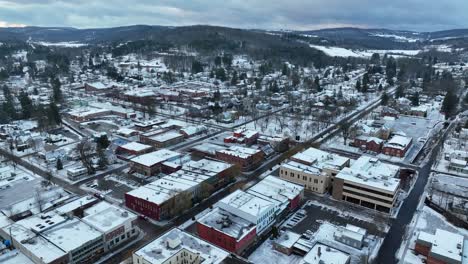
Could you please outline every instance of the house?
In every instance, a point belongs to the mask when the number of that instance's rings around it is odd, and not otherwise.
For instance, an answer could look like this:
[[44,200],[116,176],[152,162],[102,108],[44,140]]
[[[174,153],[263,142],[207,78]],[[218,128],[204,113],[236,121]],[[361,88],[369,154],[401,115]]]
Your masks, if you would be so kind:
[[412,144],[412,138],[404,136],[399,135],[395,135],[386,143],[385,143],[382,149],[382,153],[386,155],[400,157],[405,157],[407,152],[411,146]]
[[107,92],[115,88],[115,85],[107,85],[101,82],[96,82],[92,83],[85,83],[84,87],[86,92],[102,93]]
[[428,264],[460,264],[468,262],[468,250],[467,243],[464,237],[461,235],[453,233],[437,228],[435,234],[431,234],[421,231],[416,239],[415,250],[416,253],[425,256]]
[[208,130],[206,126],[202,125],[195,125],[191,126],[188,126],[181,129],[180,130],[179,132],[186,138],[188,138],[196,136],[204,133]]
[[386,106],[382,106],[380,111],[380,115],[383,117],[387,116],[397,118],[399,117],[399,112],[393,108]]
[[199,263],[222,264],[228,259],[230,254],[226,251],[186,232],[177,228],[175,228],[170,230],[148,244],[147,244],[133,253],[133,263],[140,264],[192,263]]
[[344,157],[313,148],[310,148],[302,152],[293,155],[289,161],[281,165],[279,173],[280,178],[292,182],[299,184],[304,186],[306,190],[310,190],[319,193],[326,193],[331,185],[332,185],[333,179],[338,172],[345,167],[349,166],[350,160]]
[[429,111],[429,106],[427,105],[418,105],[420,106],[415,106],[411,107],[409,111],[408,112],[409,115],[421,117],[427,117],[427,115]]
[[333,188],[332,195],[334,199],[341,200],[353,203],[376,210],[388,213],[396,206],[400,186],[399,173],[399,167],[397,166],[384,163],[375,158],[367,156],[362,156],[355,161],[351,167],[343,169],[337,174],[333,183]]

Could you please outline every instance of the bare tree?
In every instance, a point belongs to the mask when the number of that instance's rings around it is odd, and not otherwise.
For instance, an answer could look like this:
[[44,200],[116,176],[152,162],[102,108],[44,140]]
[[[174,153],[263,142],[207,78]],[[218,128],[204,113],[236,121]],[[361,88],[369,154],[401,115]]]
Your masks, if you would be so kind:
[[35,201],[39,209],[39,212],[42,213],[44,208],[45,202],[46,204],[45,198],[40,194],[42,194],[42,190],[40,189],[36,189],[35,196],[34,194],[35,200]]
[[94,146],[88,139],[83,139],[82,141],[77,144],[76,148],[79,155],[80,160],[85,168],[87,169],[88,173],[88,174],[92,174],[95,172],[95,168],[93,166],[91,159],[91,157],[94,152],[95,147]]

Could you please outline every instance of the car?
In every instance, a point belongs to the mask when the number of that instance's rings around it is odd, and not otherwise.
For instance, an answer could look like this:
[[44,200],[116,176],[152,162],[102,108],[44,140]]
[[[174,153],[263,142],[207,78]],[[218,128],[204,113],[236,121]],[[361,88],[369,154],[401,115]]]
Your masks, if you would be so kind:
[[148,219],[148,217],[144,215],[140,214],[139,217],[141,219],[147,221]]

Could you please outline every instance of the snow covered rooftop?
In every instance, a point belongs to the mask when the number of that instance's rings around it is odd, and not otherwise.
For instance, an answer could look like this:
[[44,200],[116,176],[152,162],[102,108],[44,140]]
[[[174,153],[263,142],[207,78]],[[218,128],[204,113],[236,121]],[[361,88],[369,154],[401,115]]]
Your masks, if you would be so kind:
[[265,199],[273,199],[281,203],[289,203],[289,201],[295,198],[303,192],[304,188],[303,186],[286,181],[274,176],[270,175],[248,189],[247,192],[256,196],[259,196]]
[[411,143],[412,139],[412,138],[399,135],[394,135],[385,145],[385,146],[400,149],[404,149]]
[[243,147],[237,146],[230,146],[228,149],[218,150],[218,152],[223,153],[228,155],[233,156],[239,157],[243,159],[246,159],[255,154],[259,152],[261,152],[261,150],[257,149]]
[[34,216],[21,220],[3,229],[5,232],[11,232],[12,237],[31,253],[41,259],[46,263],[48,263],[62,257],[72,251],[93,240],[98,239],[102,236],[102,233],[78,219],[72,219],[52,214],[46,215]]
[[399,171],[399,167],[391,164],[384,163],[376,158],[368,156],[362,156],[357,160],[356,160],[350,168],[345,168],[336,175],[336,178],[342,179],[348,182],[353,182],[358,184],[375,188],[385,192],[395,193],[398,189],[400,181],[399,179],[395,178]]
[[318,243],[304,256],[303,263],[312,264],[348,264],[350,260],[350,255],[341,251],[319,243]]
[[435,235],[430,234],[425,232],[421,232],[418,236],[418,241],[422,241],[432,244],[430,254],[432,254],[446,258],[457,262],[458,263],[462,263],[463,257],[462,259],[463,253],[464,237],[461,235],[453,233],[440,229],[436,229]]
[[343,157],[339,155],[327,152],[314,148],[310,148],[302,152],[295,154],[292,158],[292,160],[309,165],[314,165],[314,167],[321,169],[325,168],[328,169],[333,169],[337,170],[344,166],[348,161],[349,163],[349,158]]
[[138,217],[133,213],[110,203],[103,201],[89,208],[84,211],[84,218],[81,220],[92,226],[98,230],[104,233],[108,233],[116,228],[125,224],[126,222],[135,220]]
[[140,164],[149,167],[153,166],[159,163],[179,157],[181,154],[177,152],[166,149],[160,149],[160,150],[145,154],[139,156],[132,159],[131,160],[132,162]]
[[216,206],[212,211],[208,213],[201,218],[197,220],[200,223],[211,228],[213,228],[229,236],[234,238],[238,241],[242,239],[254,229],[256,228],[256,225],[242,218],[222,209]]
[[198,151],[203,153],[207,153],[211,155],[215,155],[217,150],[218,151],[221,150],[226,149],[226,147],[218,145],[211,143],[204,142],[191,148],[193,150]]
[[89,195],[90,196],[84,196],[77,199],[66,204],[55,209],[54,212],[58,213],[59,214],[65,214],[74,211],[74,210],[83,206],[85,206],[88,204],[96,202],[97,198],[93,196]]
[[257,223],[257,217],[261,215],[266,211],[272,209],[276,204],[246,192],[239,190],[235,191],[218,202],[218,206],[226,211],[237,215],[253,223]]
[[174,131],[166,131],[168,132],[161,133],[150,137],[150,139],[159,142],[164,142],[177,138],[184,136],[178,132]]
[[170,259],[177,256],[180,260],[186,258],[188,263],[188,256],[185,256],[184,252],[187,253],[198,254],[203,259],[198,263],[215,264],[221,263],[229,256],[229,252],[223,250],[215,246],[193,236],[179,229],[176,228],[169,231],[150,243],[135,252],[134,255],[145,263],[158,264],[166,263]]
[[150,149],[152,146],[147,145],[136,142],[130,142],[121,146],[120,147],[127,150],[134,151],[138,152]]

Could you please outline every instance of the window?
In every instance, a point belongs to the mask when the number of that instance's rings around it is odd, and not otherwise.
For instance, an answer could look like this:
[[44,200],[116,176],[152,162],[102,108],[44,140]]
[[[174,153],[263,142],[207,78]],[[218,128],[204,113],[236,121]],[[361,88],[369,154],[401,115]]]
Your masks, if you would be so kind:
[[314,183],[317,184],[318,184],[318,179],[314,179]]

